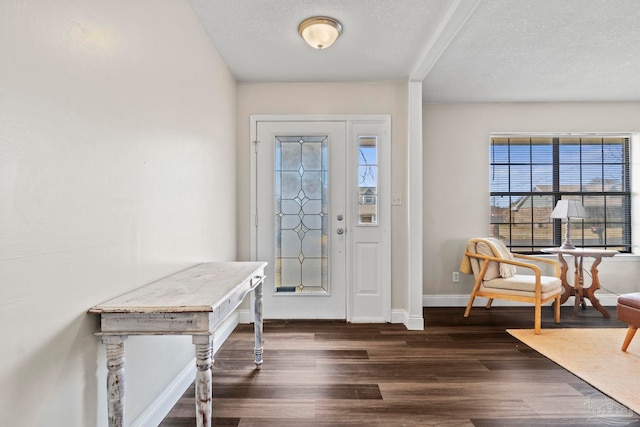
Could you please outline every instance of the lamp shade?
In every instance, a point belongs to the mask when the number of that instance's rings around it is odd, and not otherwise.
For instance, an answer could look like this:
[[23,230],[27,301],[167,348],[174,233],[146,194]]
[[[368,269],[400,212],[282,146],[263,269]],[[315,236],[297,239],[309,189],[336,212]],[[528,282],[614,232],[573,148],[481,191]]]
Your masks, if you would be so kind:
[[551,218],[589,218],[583,206],[579,201],[571,200],[559,200],[551,214]]
[[328,17],[313,17],[307,19],[300,23],[298,31],[305,41],[311,46],[317,49],[323,49],[332,45],[339,36],[342,30],[341,24],[335,19]]

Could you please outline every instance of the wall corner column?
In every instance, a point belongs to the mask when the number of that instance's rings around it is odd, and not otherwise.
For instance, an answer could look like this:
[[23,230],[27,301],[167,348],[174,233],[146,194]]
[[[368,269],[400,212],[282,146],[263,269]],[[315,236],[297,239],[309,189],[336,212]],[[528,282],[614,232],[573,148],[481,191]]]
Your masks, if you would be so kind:
[[407,161],[408,167],[408,194],[407,201],[408,223],[408,252],[409,256],[408,263],[408,318],[405,326],[410,330],[424,330],[424,322],[422,302],[423,270],[423,169],[422,112],[422,81],[410,81],[408,83],[408,157]]

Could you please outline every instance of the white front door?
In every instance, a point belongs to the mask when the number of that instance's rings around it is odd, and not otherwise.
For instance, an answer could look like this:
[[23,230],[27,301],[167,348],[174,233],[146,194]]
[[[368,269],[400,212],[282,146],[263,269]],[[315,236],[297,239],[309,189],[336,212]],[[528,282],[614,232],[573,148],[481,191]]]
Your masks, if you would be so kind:
[[264,291],[264,317],[274,319],[346,319],[346,203],[345,179],[346,137],[346,122],[340,121],[304,122],[255,121],[256,144],[255,176],[256,214],[256,259],[268,261]]
[[[391,320],[391,141],[389,116],[325,117],[309,117],[251,116],[251,134],[255,149],[252,153],[252,213],[256,231],[252,235],[252,259],[269,262],[264,289],[264,318],[297,319],[345,319],[351,322],[387,322]],[[395,195],[393,204],[402,204],[401,195]]]

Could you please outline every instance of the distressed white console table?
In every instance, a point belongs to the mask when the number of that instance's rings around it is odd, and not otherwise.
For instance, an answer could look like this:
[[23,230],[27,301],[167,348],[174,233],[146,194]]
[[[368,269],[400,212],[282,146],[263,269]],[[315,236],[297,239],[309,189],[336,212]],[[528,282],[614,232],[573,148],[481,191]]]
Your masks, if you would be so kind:
[[113,427],[124,425],[124,406],[125,384],[124,361],[124,340],[130,335],[191,335],[196,351],[196,412],[197,426],[211,427],[212,382],[211,365],[213,361],[212,348],[214,332],[240,304],[248,293],[253,290],[255,294],[254,314],[255,348],[255,363],[258,370],[263,362],[262,311],[264,271],[266,262],[228,262],[223,263],[203,263],[169,276],[93,307],[88,312],[101,315],[101,328],[98,333],[106,347],[108,372],[107,377],[109,425]]

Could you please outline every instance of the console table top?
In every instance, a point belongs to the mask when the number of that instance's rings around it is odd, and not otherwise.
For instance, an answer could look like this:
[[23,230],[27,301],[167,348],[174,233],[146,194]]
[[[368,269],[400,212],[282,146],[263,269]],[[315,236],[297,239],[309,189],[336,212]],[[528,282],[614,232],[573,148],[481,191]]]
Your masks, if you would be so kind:
[[218,305],[223,304],[228,296],[243,282],[250,281],[257,277],[263,277],[263,270],[267,263],[263,262],[205,262],[186,269],[99,304],[89,309],[89,313],[101,314],[112,313],[211,312],[215,311]]

